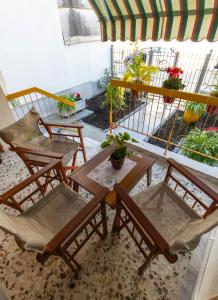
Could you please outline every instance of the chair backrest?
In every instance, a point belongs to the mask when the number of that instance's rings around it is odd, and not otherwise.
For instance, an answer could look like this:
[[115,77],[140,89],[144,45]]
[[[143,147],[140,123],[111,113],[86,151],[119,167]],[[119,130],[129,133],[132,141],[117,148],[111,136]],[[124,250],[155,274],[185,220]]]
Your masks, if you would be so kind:
[[9,215],[4,212],[0,209],[0,228],[4,231],[13,235],[21,248],[27,250],[34,251],[42,253],[45,248],[47,241],[53,237],[44,227],[43,229],[39,223],[37,227],[37,228],[31,224],[28,219],[22,216],[15,216]]
[[0,136],[4,142],[13,146],[20,145],[21,147],[23,143],[27,142],[33,138],[35,136],[40,136],[41,134],[38,125],[40,118],[40,114],[36,111],[34,107],[32,107],[29,111],[23,118],[9,126],[4,128],[0,130]]
[[199,220],[194,221],[187,224],[186,228],[183,228],[183,231],[176,238],[171,246],[171,250],[192,250],[196,247],[199,242],[202,235],[210,231],[217,226],[218,226],[218,208],[215,210],[205,218],[202,218]]

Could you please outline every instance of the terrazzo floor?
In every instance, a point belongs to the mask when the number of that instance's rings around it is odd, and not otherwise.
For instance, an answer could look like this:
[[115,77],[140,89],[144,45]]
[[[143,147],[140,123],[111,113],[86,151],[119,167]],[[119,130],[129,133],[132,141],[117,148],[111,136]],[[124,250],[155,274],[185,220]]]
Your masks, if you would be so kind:
[[[47,300],[58,299],[93,300],[120,299],[131,300],[135,299],[150,300],[173,300],[178,299],[176,298],[192,254],[179,254],[178,261],[174,264],[170,264],[161,256],[154,260],[141,279],[137,274],[137,269],[143,262],[143,258],[125,230],[123,230],[119,236],[116,234],[111,234],[111,230],[114,214],[114,210],[107,208],[108,220],[108,237],[102,242],[98,237],[93,236],[83,249],[77,256],[77,260],[82,264],[82,270],[79,279],[74,279],[74,275],[61,259],[52,256],[43,266],[36,261],[34,253],[21,251],[12,237],[0,230],[0,237],[1,241],[0,248],[0,287],[9,299],[42,299]],[[0,166],[0,194],[1,194],[28,176],[28,172],[22,162],[15,153],[7,152],[2,155],[3,162]],[[154,165],[152,177],[152,185],[162,180],[166,171],[166,166],[158,162]],[[132,191],[133,194],[146,188],[146,177],[144,177]],[[92,155],[99,150],[98,144],[93,144],[89,142],[87,154]],[[80,192],[84,197],[89,198],[88,193],[81,189]],[[8,210],[12,213],[12,209]]]

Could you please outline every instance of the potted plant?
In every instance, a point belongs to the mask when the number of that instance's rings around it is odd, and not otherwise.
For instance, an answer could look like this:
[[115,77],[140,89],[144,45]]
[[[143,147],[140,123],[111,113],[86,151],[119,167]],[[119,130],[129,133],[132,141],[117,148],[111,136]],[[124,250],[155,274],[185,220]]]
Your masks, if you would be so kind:
[[[218,106],[215,106],[207,104],[206,109],[207,112],[211,114],[217,113],[218,111]],[[213,87],[211,92],[210,93],[211,96],[218,97],[218,79],[216,84],[211,87]]]
[[[184,89],[185,86],[182,81],[182,78],[180,78],[180,75],[183,74],[183,70],[181,68],[175,67],[170,67],[167,69],[168,77],[167,79],[163,81],[162,86],[164,88],[169,89],[180,90]],[[174,102],[175,98],[170,96],[164,96],[164,103],[166,103],[170,104]]]
[[113,145],[112,147],[112,151],[110,156],[110,160],[112,165],[114,169],[120,169],[122,166],[124,162],[126,155],[130,155],[131,153],[127,150],[127,146],[126,143],[129,142],[133,142],[137,143],[138,141],[133,138],[131,138],[129,134],[126,132],[115,135],[112,134],[107,136],[106,140],[101,144],[101,148],[106,148],[111,145]]
[[[184,155],[197,161],[205,163],[212,166],[217,162],[218,154],[218,133],[213,131],[201,131],[199,128],[195,128],[197,129],[194,129],[186,136],[182,145],[183,146],[188,149],[182,149],[182,151]],[[207,155],[212,157],[210,157],[202,156],[201,153]],[[200,153],[193,152],[189,150],[190,149],[191,149]],[[210,158],[213,157],[217,159]]]
[[200,118],[202,114],[206,111],[205,104],[191,101],[189,101],[187,105],[184,113],[183,118],[186,123],[190,123],[197,122]]
[[[159,67],[153,66],[149,66],[144,63],[143,54],[143,53],[138,54],[140,55],[133,55],[131,60],[127,65],[127,69],[125,73],[124,72],[123,80],[125,81],[137,83],[146,84],[150,84],[152,77],[152,75],[160,70]],[[138,96],[138,91],[132,90],[132,95],[134,96]]]
[[71,106],[58,101],[57,106],[57,108],[59,112],[59,114],[63,117],[68,117],[77,112],[81,110],[86,108],[86,100],[85,98],[81,98],[81,95],[78,93],[74,93],[71,95],[61,95],[61,97],[66,99],[69,101],[74,103],[74,106]]

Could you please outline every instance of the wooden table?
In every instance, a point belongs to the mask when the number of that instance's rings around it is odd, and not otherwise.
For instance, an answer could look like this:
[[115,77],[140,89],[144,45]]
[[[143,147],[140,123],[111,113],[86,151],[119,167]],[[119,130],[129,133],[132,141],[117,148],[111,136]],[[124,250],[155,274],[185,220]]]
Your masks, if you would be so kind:
[[110,156],[111,151],[111,147],[106,148],[75,171],[71,174],[69,178],[71,182],[75,191],[78,191],[80,185],[81,186],[93,194],[101,193],[103,187],[107,187],[111,190],[105,199],[106,203],[113,208],[117,207],[116,206],[116,194],[113,188],[114,183],[119,183],[128,193],[132,189],[145,174],[147,175],[147,185],[149,186],[151,182],[152,168],[155,161],[154,159],[146,155],[146,152],[142,149],[134,145],[128,144],[128,150],[132,152],[132,154],[130,157],[126,157],[124,163],[123,167],[119,170],[113,169],[110,161],[108,161]]

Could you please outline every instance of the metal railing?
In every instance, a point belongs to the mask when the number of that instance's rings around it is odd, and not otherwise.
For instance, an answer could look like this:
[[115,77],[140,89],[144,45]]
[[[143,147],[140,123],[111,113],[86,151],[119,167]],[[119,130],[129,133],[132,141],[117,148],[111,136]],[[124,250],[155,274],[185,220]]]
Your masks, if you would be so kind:
[[111,68],[113,76],[121,79],[126,70],[128,61],[130,61],[134,53],[135,54],[143,53],[144,61],[146,64],[160,67],[160,72],[154,74],[152,84],[153,85],[161,87],[163,82],[167,77],[166,69],[170,66],[179,66],[184,72],[182,78],[185,85],[184,91],[194,92],[196,93],[204,91],[207,92],[207,88],[214,83],[218,75],[218,54],[213,52],[212,50],[199,52],[195,51],[192,51],[192,49],[179,51],[173,48],[169,49],[157,47],[144,48],[136,51],[132,48],[119,49],[112,45],[111,52]]
[[[110,103],[110,126],[111,130],[116,128],[118,129],[129,130],[133,133],[144,135],[146,141],[161,147],[165,149],[164,153],[166,154],[168,150],[178,152],[189,151],[218,162],[218,152],[215,157],[205,153],[188,148],[184,144],[186,137],[191,131],[198,128],[202,133],[208,130],[214,130],[218,129],[218,98],[207,95],[203,95],[194,93],[168,89],[147,85],[132,83],[113,79],[115,80],[111,80],[111,88],[116,87],[120,88],[120,94],[125,95],[124,98],[125,104],[122,111],[122,118],[120,118],[121,114],[121,111],[114,109],[112,97]],[[187,110],[187,106],[190,100],[195,103],[200,103],[204,104],[206,109],[207,105],[210,105],[208,112],[206,111],[194,122],[190,122],[184,121],[184,114]],[[164,97],[171,97],[175,99],[173,103],[166,104],[164,101]],[[216,112],[210,108],[213,106],[216,110]]]
[[40,113],[41,117],[45,118],[54,114],[58,114],[57,103],[60,102],[74,108],[75,103],[70,101],[65,98],[56,95],[36,87],[31,87],[33,88],[26,89],[15,93],[9,94],[6,97],[9,102],[9,105],[16,120],[20,119],[29,111],[32,106],[34,106],[36,110]]

